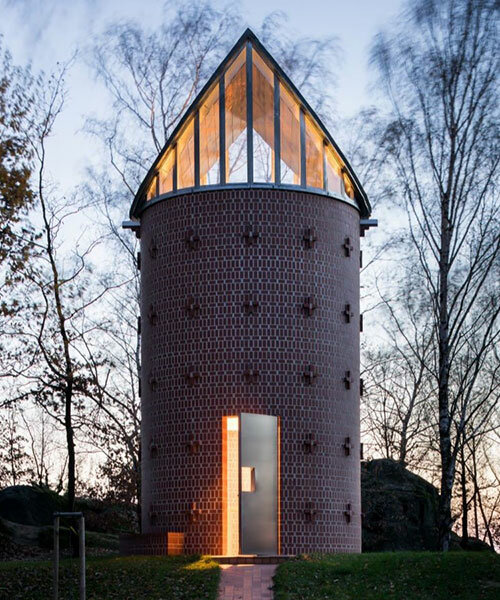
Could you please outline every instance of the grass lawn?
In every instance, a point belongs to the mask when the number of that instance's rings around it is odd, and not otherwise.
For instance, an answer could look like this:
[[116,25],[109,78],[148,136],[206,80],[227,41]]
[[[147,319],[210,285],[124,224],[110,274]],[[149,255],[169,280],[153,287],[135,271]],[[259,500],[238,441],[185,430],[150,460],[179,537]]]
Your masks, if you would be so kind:
[[[182,556],[184,557],[119,557],[91,558],[87,560],[87,600],[216,600],[219,575],[219,569],[217,564],[209,560]],[[49,600],[52,596],[52,566],[50,562],[2,562],[0,566],[0,600]],[[60,600],[73,600],[78,598],[78,561],[65,560],[60,563],[59,596]]]
[[343,555],[311,556],[299,561],[290,561],[279,566],[274,580],[275,600],[491,600],[497,600],[500,596],[500,556],[488,552],[412,553],[378,553],[359,555]]

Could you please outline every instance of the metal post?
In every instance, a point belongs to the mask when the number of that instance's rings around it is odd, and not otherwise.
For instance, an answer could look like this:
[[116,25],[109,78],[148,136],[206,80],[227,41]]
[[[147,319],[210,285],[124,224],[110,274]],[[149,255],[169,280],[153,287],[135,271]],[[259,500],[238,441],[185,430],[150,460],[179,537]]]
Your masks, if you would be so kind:
[[279,185],[281,182],[281,134],[280,111],[280,81],[277,74],[274,72],[274,183]]
[[80,557],[79,570],[79,600],[85,600],[86,593],[85,564],[85,532],[84,515],[80,512],[58,512],[54,514],[54,552],[53,557],[54,561],[53,576],[53,592],[54,590],[53,600],[58,600],[58,586],[59,564],[59,530],[60,518],[79,518],[79,553]]
[[252,80],[253,76],[253,68],[252,45],[249,40],[246,45],[246,89],[247,111],[247,179],[248,183],[253,183],[254,179],[253,166],[254,159],[253,140],[253,84]]
[[86,577],[85,568],[86,564],[85,553],[85,526],[83,513],[79,520],[79,544],[80,566],[80,584],[79,588],[80,592],[80,600],[85,600],[86,592]]
[[53,528],[54,538],[53,561],[54,561],[53,568],[53,596],[54,600],[58,600],[58,588],[59,554],[59,524],[60,520],[59,516],[55,516]]
[[220,157],[219,157],[220,171],[219,184],[224,186],[226,182],[226,163],[225,122],[225,80],[224,73],[222,73],[219,83],[219,151]]
[[322,149],[323,166],[322,164],[323,172],[323,183],[322,188],[326,193],[328,184],[327,177],[327,164],[326,149],[327,143],[326,138],[323,142]]
[[196,111],[194,119],[194,187],[199,189],[200,185],[200,142],[199,111],[199,107]]
[[303,109],[301,107],[299,116],[300,118],[300,147],[301,169],[301,186],[305,188],[307,184],[306,163],[306,135],[305,114]]
[[173,191],[177,191],[178,181],[178,152],[177,145],[176,143],[173,149],[174,153],[174,158],[173,179],[173,184],[172,182]]

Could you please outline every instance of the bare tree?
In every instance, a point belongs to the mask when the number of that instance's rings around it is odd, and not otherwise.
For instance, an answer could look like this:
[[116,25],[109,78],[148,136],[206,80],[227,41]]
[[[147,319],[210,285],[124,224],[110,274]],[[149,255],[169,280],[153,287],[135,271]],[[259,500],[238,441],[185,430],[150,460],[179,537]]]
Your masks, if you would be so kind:
[[102,308],[106,314],[114,314],[115,309],[119,309],[120,319],[108,318],[101,321],[99,328],[99,335],[94,339],[86,340],[87,367],[92,376],[92,384],[88,389],[89,399],[95,406],[91,420],[86,428],[88,437],[105,456],[105,460],[99,468],[100,474],[107,480],[108,486],[106,497],[136,504],[139,524],[141,509],[140,476],[140,400],[138,392],[138,377],[137,366],[140,362],[136,331],[137,319],[134,311],[135,307],[123,293],[122,286],[110,291]]
[[25,433],[26,448],[32,462],[32,482],[38,486],[53,490],[59,493],[64,489],[65,475],[68,461],[64,448],[64,441],[61,437],[62,429],[57,427],[54,420],[43,408],[36,406],[29,406],[26,410],[20,409],[20,415],[23,425],[22,429]]
[[496,283],[499,277],[500,233],[499,221],[500,209],[495,197],[499,158],[497,73],[498,59],[497,3],[491,0],[420,0],[408,4],[404,20],[394,34],[379,34],[373,49],[372,57],[380,72],[382,85],[392,105],[392,119],[386,130],[385,145],[408,217],[407,257],[418,257],[420,273],[412,273],[421,280],[421,294],[426,297],[434,333],[434,360],[428,362],[411,342],[411,335],[405,336],[416,358],[423,362],[435,380],[441,473],[439,544],[441,549],[448,550],[452,524],[451,505],[458,456],[464,435],[473,435],[472,421],[484,403],[489,403],[483,418],[475,422],[474,429],[484,427],[495,406],[492,393],[477,399],[485,362],[499,336],[497,321],[500,305]]
[[26,451],[26,439],[19,431],[19,417],[17,409],[11,404],[7,407],[2,409],[2,415],[0,412],[0,484],[13,486],[30,481],[33,471],[30,457]]
[[476,389],[473,414],[462,436],[462,442],[457,460],[460,471],[460,493],[461,531],[463,543],[467,545],[469,537],[469,524],[473,521],[475,537],[479,539],[481,530],[484,541],[487,537],[490,546],[495,547],[492,524],[499,518],[500,506],[500,496],[498,484],[498,458],[496,438],[500,431],[497,411],[492,411],[491,406],[497,407],[500,390],[500,364],[497,357],[493,354],[483,368],[480,386]]
[[[387,343],[365,353],[365,361],[368,366],[363,373],[366,390],[363,400],[363,428],[376,453],[398,461],[403,465],[418,470],[423,470],[429,449],[428,438],[432,433],[430,406],[433,390],[424,361],[429,355],[431,348],[431,340],[428,327],[414,328],[412,342],[418,348],[424,360],[418,361],[399,331],[386,328]],[[390,319],[392,314],[387,310],[386,315]]]
[[32,216],[39,234],[29,263],[25,268],[22,287],[16,288],[16,299],[19,309],[5,328],[9,341],[9,372],[16,390],[16,399],[33,401],[45,409],[65,431],[67,459],[67,508],[74,511],[76,479],[75,429],[79,427],[79,414],[86,410],[85,403],[94,374],[86,367],[88,363],[86,338],[96,334],[99,315],[98,304],[110,288],[105,277],[100,278],[93,270],[92,261],[99,249],[99,239],[93,238],[81,220],[86,206],[77,196],[69,198],[59,196],[47,173],[47,145],[57,119],[63,108],[65,97],[64,78],[69,65],[63,65],[59,72],[47,79],[46,84],[38,90],[36,101],[37,113],[31,125],[30,139],[36,166],[36,191],[38,212]]
[[97,78],[104,83],[112,101],[113,116],[106,120],[88,120],[88,130],[102,140],[108,152],[110,165],[116,172],[130,198],[134,196],[137,187],[182,115],[226,51],[238,28],[239,20],[237,11],[231,6],[219,11],[208,2],[195,1],[178,3],[166,2],[164,10],[165,19],[156,30],[147,30],[137,23],[129,22],[111,26],[102,36],[92,50],[90,61]]

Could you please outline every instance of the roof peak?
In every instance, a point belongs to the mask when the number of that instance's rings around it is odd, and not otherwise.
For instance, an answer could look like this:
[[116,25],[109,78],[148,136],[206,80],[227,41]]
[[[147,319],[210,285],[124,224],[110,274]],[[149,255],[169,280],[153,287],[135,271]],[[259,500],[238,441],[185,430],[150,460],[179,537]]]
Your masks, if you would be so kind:
[[[331,146],[337,154],[340,160],[342,168],[349,176],[357,191],[356,195],[359,208],[362,216],[368,216],[370,212],[370,206],[366,195],[355,173],[323,123],[279,64],[259,39],[251,28],[247,27],[198,94],[179,121],[139,188],[130,211],[131,216],[135,217],[140,213],[153,182],[157,177],[161,161],[166,155],[168,149],[175,147],[180,137],[184,135],[183,131],[195,114],[198,119],[198,113],[201,103],[219,81],[224,81],[224,74],[246,47],[253,48],[274,74],[276,81],[280,81],[284,86],[295,98],[300,111],[312,120],[320,130],[324,139],[323,144]],[[190,188],[196,189],[200,186],[199,174],[193,176],[196,182],[179,187],[179,181],[172,182],[169,189],[173,191]],[[252,59],[247,57],[247,81],[252,81],[251,64]],[[247,103],[248,122],[251,127],[252,121],[248,112],[252,103],[251,98]],[[303,177],[297,186],[306,187],[310,185]],[[327,191],[326,175],[323,175],[323,189]],[[157,188],[156,195],[169,193]],[[278,180],[271,182],[278,185],[283,183],[277,174]],[[223,174],[223,185],[230,185]],[[248,182],[253,183],[253,177],[249,175]],[[300,170],[305,170],[305,163]],[[275,170],[279,175],[279,167]],[[254,145],[250,142],[249,149]],[[319,189],[316,184],[311,186]],[[249,166],[249,172],[254,168]]]

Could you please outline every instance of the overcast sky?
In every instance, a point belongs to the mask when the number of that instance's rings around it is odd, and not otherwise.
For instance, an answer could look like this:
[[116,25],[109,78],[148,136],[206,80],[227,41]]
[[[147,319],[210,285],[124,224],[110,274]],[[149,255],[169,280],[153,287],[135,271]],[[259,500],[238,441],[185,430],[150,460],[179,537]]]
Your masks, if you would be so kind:
[[[160,20],[164,2],[159,0],[0,0],[0,31],[16,62],[22,64],[32,60],[34,68],[51,71],[57,61],[66,61],[75,50],[83,48],[90,42],[92,37],[112,22],[122,19],[133,19],[152,25]],[[242,0],[243,16],[251,27],[257,29],[265,15],[274,10],[282,10],[288,15],[291,28],[301,35],[314,36],[334,35],[339,38],[342,51],[342,63],[337,84],[336,99],[340,114],[346,116],[355,112],[359,107],[370,103],[370,93],[367,88],[370,78],[367,56],[370,43],[375,33],[390,22],[403,5],[401,0]],[[81,129],[86,115],[104,116],[103,97],[82,61],[75,63],[68,81],[69,93],[66,109],[57,126],[50,164],[54,177],[66,187],[80,178],[86,166],[97,158],[91,143]],[[216,6],[224,6],[227,2],[212,0]],[[235,42],[242,32],[235,31]]]

